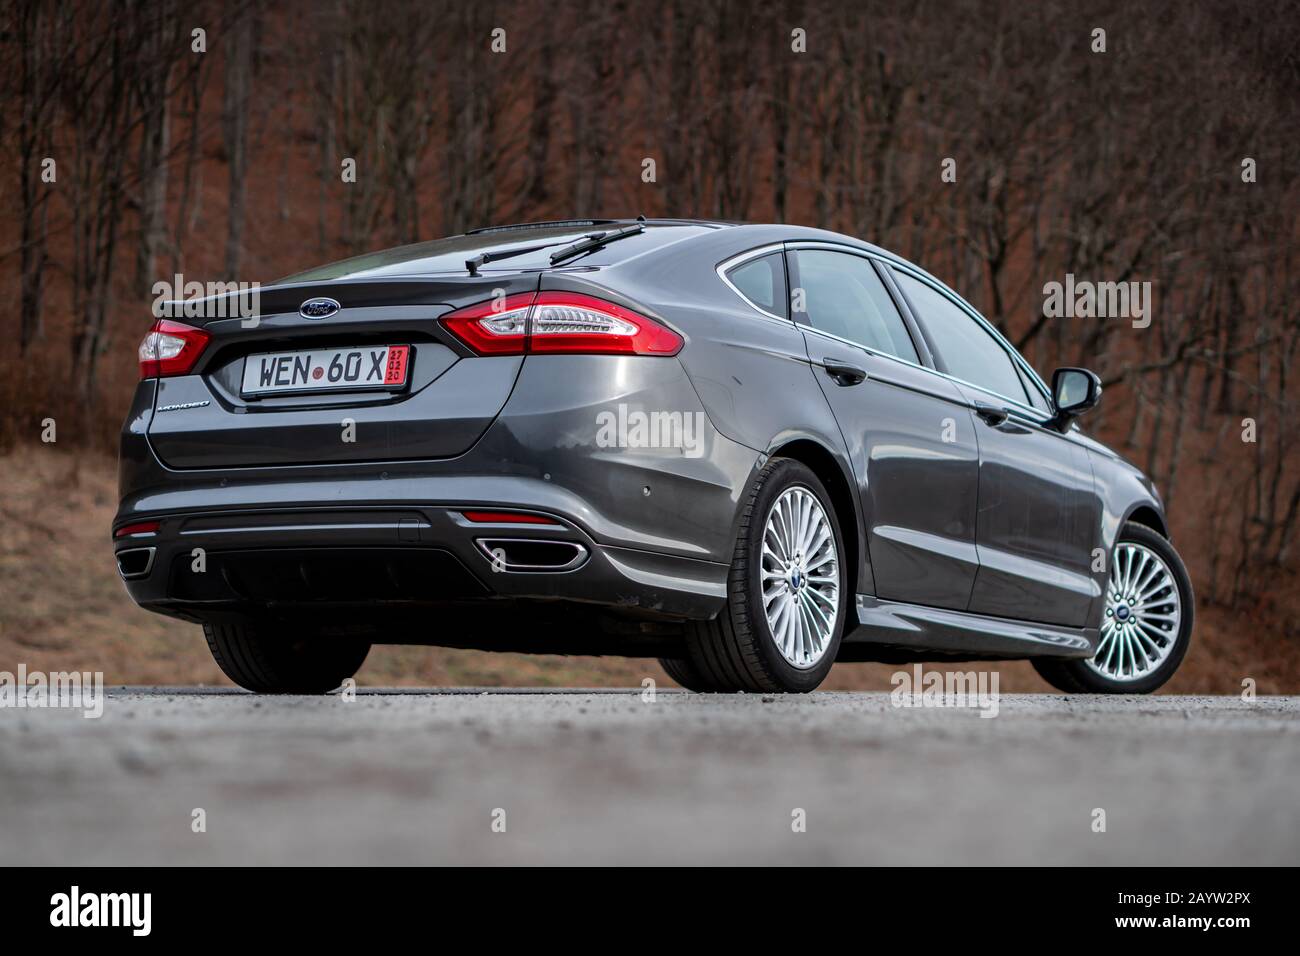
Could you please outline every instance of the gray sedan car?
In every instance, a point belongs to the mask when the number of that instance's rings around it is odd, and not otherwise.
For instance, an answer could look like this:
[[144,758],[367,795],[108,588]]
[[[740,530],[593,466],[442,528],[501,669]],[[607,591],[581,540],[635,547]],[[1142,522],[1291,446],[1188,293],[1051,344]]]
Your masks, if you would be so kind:
[[681,685],[699,691],[812,691],[837,661],[915,662],[1028,658],[1052,685],[1072,692],[1152,692],[1172,676],[1190,643],[1194,597],[1152,481],[1075,424],[1100,399],[1100,380],[1086,369],[1057,369],[1050,387],[972,306],[924,270],[880,248],[839,234],[797,226],[644,219],[553,222],[493,228],[345,260],[261,287],[255,309],[236,308],[234,292],[174,304],[141,343],[141,379],[121,437],[121,504],[112,529],[118,570],[139,606],[202,625],[217,663],[237,683],[256,692],[327,692],[358,671],[372,643],[407,643],[532,652],[656,657]]

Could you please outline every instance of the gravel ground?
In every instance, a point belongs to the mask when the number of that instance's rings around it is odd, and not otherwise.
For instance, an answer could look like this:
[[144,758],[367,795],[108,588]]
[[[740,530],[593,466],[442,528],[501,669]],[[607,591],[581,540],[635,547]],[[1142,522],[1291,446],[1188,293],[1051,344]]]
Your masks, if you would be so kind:
[[[663,689],[649,702],[637,691],[361,690],[355,698],[255,697],[241,692],[185,688],[111,689],[100,720],[67,710],[0,709],[0,864],[127,864],[772,863],[827,864],[1300,864],[1300,697],[1155,697],[1128,699],[1004,694],[994,719],[969,709],[894,708],[888,694],[823,692],[801,697],[692,695]],[[192,830],[197,808],[202,808],[207,832]],[[1105,811],[1105,832],[1093,832],[1097,809]]]

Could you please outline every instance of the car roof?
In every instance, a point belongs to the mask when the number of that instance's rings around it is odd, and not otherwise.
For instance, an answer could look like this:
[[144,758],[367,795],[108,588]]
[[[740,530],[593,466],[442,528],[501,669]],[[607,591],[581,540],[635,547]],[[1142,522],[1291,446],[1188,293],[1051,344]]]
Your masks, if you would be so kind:
[[450,274],[467,272],[466,261],[484,253],[512,253],[480,267],[483,272],[513,272],[551,270],[550,253],[595,231],[611,231],[627,225],[644,224],[644,232],[598,248],[580,258],[583,267],[609,266],[680,241],[724,228],[724,223],[705,220],[669,219],[582,219],[550,221],[485,227],[458,235],[371,252],[314,268],[276,280],[274,285],[350,279],[372,279]]
[[610,225],[623,226],[640,222],[650,225],[692,225],[718,228],[745,223],[708,219],[665,217],[648,218],[644,217],[635,218],[611,218],[548,220],[533,221],[511,224],[485,226],[466,231],[465,235],[477,235],[516,231],[526,231],[549,227],[577,226],[577,227]]
[[465,272],[465,261],[482,252],[522,249],[545,244],[546,248],[526,255],[501,259],[482,267],[484,272],[550,271],[554,268],[549,263],[549,253],[567,241],[574,241],[596,229],[611,230],[642,223],[647,227],[643,235],[612,243],[584,256],[573,265],[585,269],[618,267],[681,242],[715,237],[706,244],[716,248],[720,244],[737,253],[763,245],[781,242],[817,241],[855,248],[915,270],[955,295],[954,291],[923,268],[883,248],[847,235],[813,227],[778,223],[751,223],[705,218],[639,217],[550,220],[479,227],[459,235],[371,252],[330,263],[276,280],[272,285],[358,279],[409,278]]

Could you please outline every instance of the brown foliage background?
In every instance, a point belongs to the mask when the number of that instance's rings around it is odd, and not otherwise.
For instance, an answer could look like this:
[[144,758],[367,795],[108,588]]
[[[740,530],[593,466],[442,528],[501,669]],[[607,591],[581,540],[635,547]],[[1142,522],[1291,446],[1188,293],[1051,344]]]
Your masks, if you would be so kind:
[[[0,42],[0,223],[0,445],[14,459],[41,453],[41,421],[56,419],[59,446],[95,463],[111,448],[135,379],[134,347],[150,320],[151,284],[181,272],[187,280],[268,280],[335,257],[500,222],[596,215],[693,216],[813,224],[861,236],[924,264],[979,306],[1046,376],[1055,365],[1084,364],[1103,376],[1107,398],[1085,424],[1157,478],[1202,602],[1201,644],[1187,687],[1234,689],[1243,675],[1299,689],[1295,535],[1300,501],[1295,358],[1300,341],[1295,176],[1300,88],[1300,2],[996,3],[989,0],[858,4],[828,0],[675,0],[567,3],[374,0],[187,2],[176,0],[4,0]],[[1090,281],[1151,281],[1155,295],[1153,323],[1043,317],[1043,285],[1071,274]],[[6,525],[31,505],[7,497]],[[343,159],[356,160],[356,183],[340,180]],[[955,159],[957,182],[942,182],[941,162]],[[1106,52],[1093,52],[1093,29],[1106,29]],[[806,53],[791,50],[794,29],[806,31]],[[491,51],[494,29],[505,29],[506,52]],[[642,181],[643,159],[655,160],[655,182]],[[1255,442],[1243,441],[1244,418],[1254,420]],[[195,52],[194,29],[205,30],[206,51]],[[1257,180],[1242,181],[1248,157]]]

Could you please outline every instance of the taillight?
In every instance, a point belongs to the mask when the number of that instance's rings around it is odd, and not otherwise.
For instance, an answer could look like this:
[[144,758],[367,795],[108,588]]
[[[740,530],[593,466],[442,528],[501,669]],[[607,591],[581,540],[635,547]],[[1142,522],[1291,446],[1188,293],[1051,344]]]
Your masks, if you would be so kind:
[[479,303],[449,314],[442,319],[444,326],[463,343],[480,355],[512,355],[525,353],[527,317],[534,297],[534,293],[523,293]]
[[206,331],[166,319],[158,319],[141,342],[138,350],[140,374],[141,379],[148,378],[189,374],[210,340],[210,335]]
[[535,300],[531,320],[529,351],[551,353],[597,353],[675,355],[684,344],[678,334],[655,321],[611,302],[580,294],[557,292],[540,292]]
[[441,321],[458,338],[479,355],[528,354],[606,354],[675,355],[684,343],[678,334],[652,319],[608,301],[584,294],[565,292],[542,292],[535,295],[523,294],[476,304],[449,314]]

